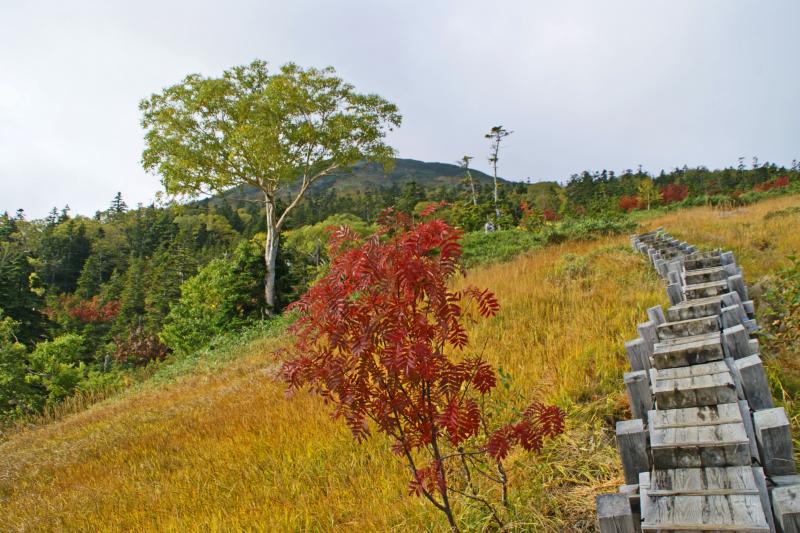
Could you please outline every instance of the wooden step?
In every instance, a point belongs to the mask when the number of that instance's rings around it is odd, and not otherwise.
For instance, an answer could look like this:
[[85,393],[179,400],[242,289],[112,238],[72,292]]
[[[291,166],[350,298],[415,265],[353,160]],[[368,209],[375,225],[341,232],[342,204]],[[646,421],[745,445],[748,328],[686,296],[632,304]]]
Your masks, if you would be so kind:
[[686,271],[685,276],[685,280],[687,285],[706,283],[714,281],[719,281],[724,280],[729,276],[724,266],[718,266],[716,267],[712,267]]
[[717,405],[665,410],[649,410],[648,415],[648,424],[650,428],[661,429],[717,425],[722,424],[739,423],[743,421],[740,408],[737,402]]
[[693,285],[688,285],[684,287],[684,292],[687,301],[691,300],[702,299],[721,295],[729,291],[726,279],[721,281],[717,281]]
[[[733,378],[729,370],[717,373],[705,373],[688,377],[683,377],[659,379],[658,374],[670,370],[678,370],[678,367],[668,369],[653,369],[656,379],[652,381],[653,393],[656,400],[658,409],[671,409],[711,405],[737,402],[738,398]],[[711,363],[705,363],[684,368],[697,368]]]
[[666,340],[655,344],[652,356],[653,366],[658,369],[672,368],[705,363],[713,361],[722,360],[724,356],[720,333],[712,333],[712,334]]
[[699,340],[712,339],[719,337],[721,338],[717,332],[713,332],[707,334],[685,337],[678,337],[670,339],[666,339],[658,342],[655,345],[662,344],[666,346],[670,346],[680,344],[695,342]]
[[687,337],[712,333],[716,331],[720,331],[719,318],[715,315],[672,322],[667,322],[657,327],[657,334],[660,340],[663,340],[680,337]]
[[730,372],[730,368],[724,360],[710,362],[686,366],[653,370],[653,375],[652,380],[656,381],[671,380],[709,375],[722,374]]
[[709,316],[715,316],[720,314],[723,305],[721,301],[721,296],[715,296],[713,297],[685,302],[671,307],[667,310],[666,315],[667,320],[674,322]]
[[687,256],[684,262],[684,266],[685,272],[722,266],[722,261],[720,252],[716,251],[717,252],[712,252],[698,253]]
[[730,466],[728,467],[685,468],[654,470],[650,477],[651,482],[648,494],[650,498],[675,495],[694,496],[726,495],[733,494],[758,494],[759,490],[751,466]]
[[711,532],[734,531],[742,533],[765,533],[770,531],[759,494],[731,494],[729,495],[697,496],[687,496],[679,495],[658,497],[648,501],[642,511],[644,519],[641,526],[643,532],[657,532],[661,533],[672,532],[698,531]]
[[747,466],[751,464],[750,442],[741,418],[739,422],[721,423],[710,425],[688,425],[684,427],[666,427],[660,428],[653,426],[649,427],[650,445],[654,471],[665,469],[738,466]]
[[654,353],[650,357],[650,366],[659,369],[687,366],[721,360],[724,356],[723,346],[718,338],[699,338],[695,341],[669,344],[662,342],[655,345]]
[[[722,336],[718,333],[708,335],[698,335],[694,337],[684,337],[656,343],[653,352],[653,366],[658,369],[679,367],[699,364],[722,360],[725,355],[722,345]],[[686,342],[671,342],[681,340]]]

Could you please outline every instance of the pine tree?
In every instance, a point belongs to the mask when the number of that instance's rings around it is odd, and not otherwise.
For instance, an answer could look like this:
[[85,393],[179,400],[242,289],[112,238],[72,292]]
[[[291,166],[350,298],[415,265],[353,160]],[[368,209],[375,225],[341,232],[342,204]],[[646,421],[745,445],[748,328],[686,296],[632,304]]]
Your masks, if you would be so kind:
[[124,201],[121,192],[117,192],[112,201],[109,209],[109,213],[113,216],[121,214],[127,211],[127,205]]
[[170,246],[162,249],[152,259],[147,277],[147,291],[144,302],[145,325],[149,332],[160,332],[164,319],[170,311],[170,306],[179,299],[181,292],[181,285],[195,274],[197,266],[194,258],[184,245],[179,242],[173,242]]
[[47,218],[44,220],[46,220],[47,226],[54,226],[57,224],[58,220],[58,212],[56,207],[53,207],[48,214]]
[[120,296],[120,310],[112,331],[118,335],[128,333],[131,329],[143,325],[145,308],[146,284],[144,260],[132,255]]

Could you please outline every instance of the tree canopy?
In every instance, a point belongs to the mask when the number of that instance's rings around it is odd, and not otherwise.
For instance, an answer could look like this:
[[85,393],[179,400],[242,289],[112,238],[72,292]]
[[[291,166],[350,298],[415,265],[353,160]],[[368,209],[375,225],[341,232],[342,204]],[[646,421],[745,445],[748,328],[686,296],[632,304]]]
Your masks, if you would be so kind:
[[[263,192],[267,223],[265,258],[267,269],[266,298],[269,305],[274,306],[275,261],[281,229],[289,213],[297,206],[312,183],[337,169],[346,168],[361,160],[371,160],[390,165],[395,151],[384,142],[385,134],[402,123],[396,106],[376,94],[361,94],[337,76],[333,67],[304,69],[290,62],[271,74],[265,61],[257,61],[230,69],[217,78],[194,74],[141,102],[142,124],[145,129],[145,148],[142,161],[145,169],[160,174],[166,191],[171,194],[193,196],[216,193],[235,186],[249,185]],[[276,201],[282,192],[288,200],[280,213],[276,211]]]

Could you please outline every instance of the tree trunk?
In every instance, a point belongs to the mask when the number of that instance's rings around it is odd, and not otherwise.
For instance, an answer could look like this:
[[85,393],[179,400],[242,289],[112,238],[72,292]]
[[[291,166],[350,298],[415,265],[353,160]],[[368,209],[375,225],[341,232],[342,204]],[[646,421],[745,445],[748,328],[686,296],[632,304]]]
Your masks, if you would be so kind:
[[474,181],[468,169],[467,173],[471,190],[472,202],[474,206],[478,205]]
[[265,300],[267,307],[266,311],[268,316],[274,316],[276,309],[276,296],[275,292],[277,255],[280,235],[279,230],[276,226],[274,201],[269,195],[265,194],[265,209],[267,233],[265,245],[265,252],[264,256],[266,269],[265,280]]
[[499,220],[500,214],[498,202],[498,193],[497,170],[497,166],[496,161],[493,166],[493,174],[494,188],[493,195],[495,211],[496,218],[496,222],[499,230]]

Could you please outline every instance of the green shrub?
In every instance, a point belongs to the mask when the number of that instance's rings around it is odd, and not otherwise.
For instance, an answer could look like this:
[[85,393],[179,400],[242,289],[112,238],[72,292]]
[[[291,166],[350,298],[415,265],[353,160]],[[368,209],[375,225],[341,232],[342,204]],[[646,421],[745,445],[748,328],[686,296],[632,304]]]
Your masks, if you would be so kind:
[[235,329],[262,316],[264,308],[263,282],[264,278],[263,247],[254,241],[243,241],[236,249],[231,258],[214,259],[181,286],[181,296],[177,303],[173,304],[164,322],[164,326],[159,336],[165,344],[180,354],[186,354],[206,346],[214,337],[230,329]]
[[482,231],[465,233],[461,241],[464,250],[462,261],[467,268],[483,264],[509,260],[523,253],[551,244],[569,240],[594,240],[602,237],[632,232],[638,224],[626,217],[610,217],[570,219],[547,224],[538,232],[525,231],[521,229],[501,230],[487,233]]
[[468,268],[478,265],[509,260],[525,252],[541,247],[543,243],[542,234],[516,229],[489,232],[477,231],[464,234],[461,241],[463,249],[462,263]]
[[83,336],[74,334],[66,334],[49,341],[38,342],[29,356],[30,371],[26,378],[28,382],[44,389],[44,395],[48,403],[60,400],[73,393],[84,376],[85,368],[82,360],[85,354],[85,345]]
[[763,218],[765,221],[774,218],[796,215],[800,214],[800,206],[793,206],[786,208],[768,212]]
[[3,317],[3,310],[0,308],[0,419],[16,416],[32,409],[34,402],[35,392],[25,378],[26,374],[25,362],[26,356],[26,348],[16,339],[15,330],[19,324],[8,317]]

